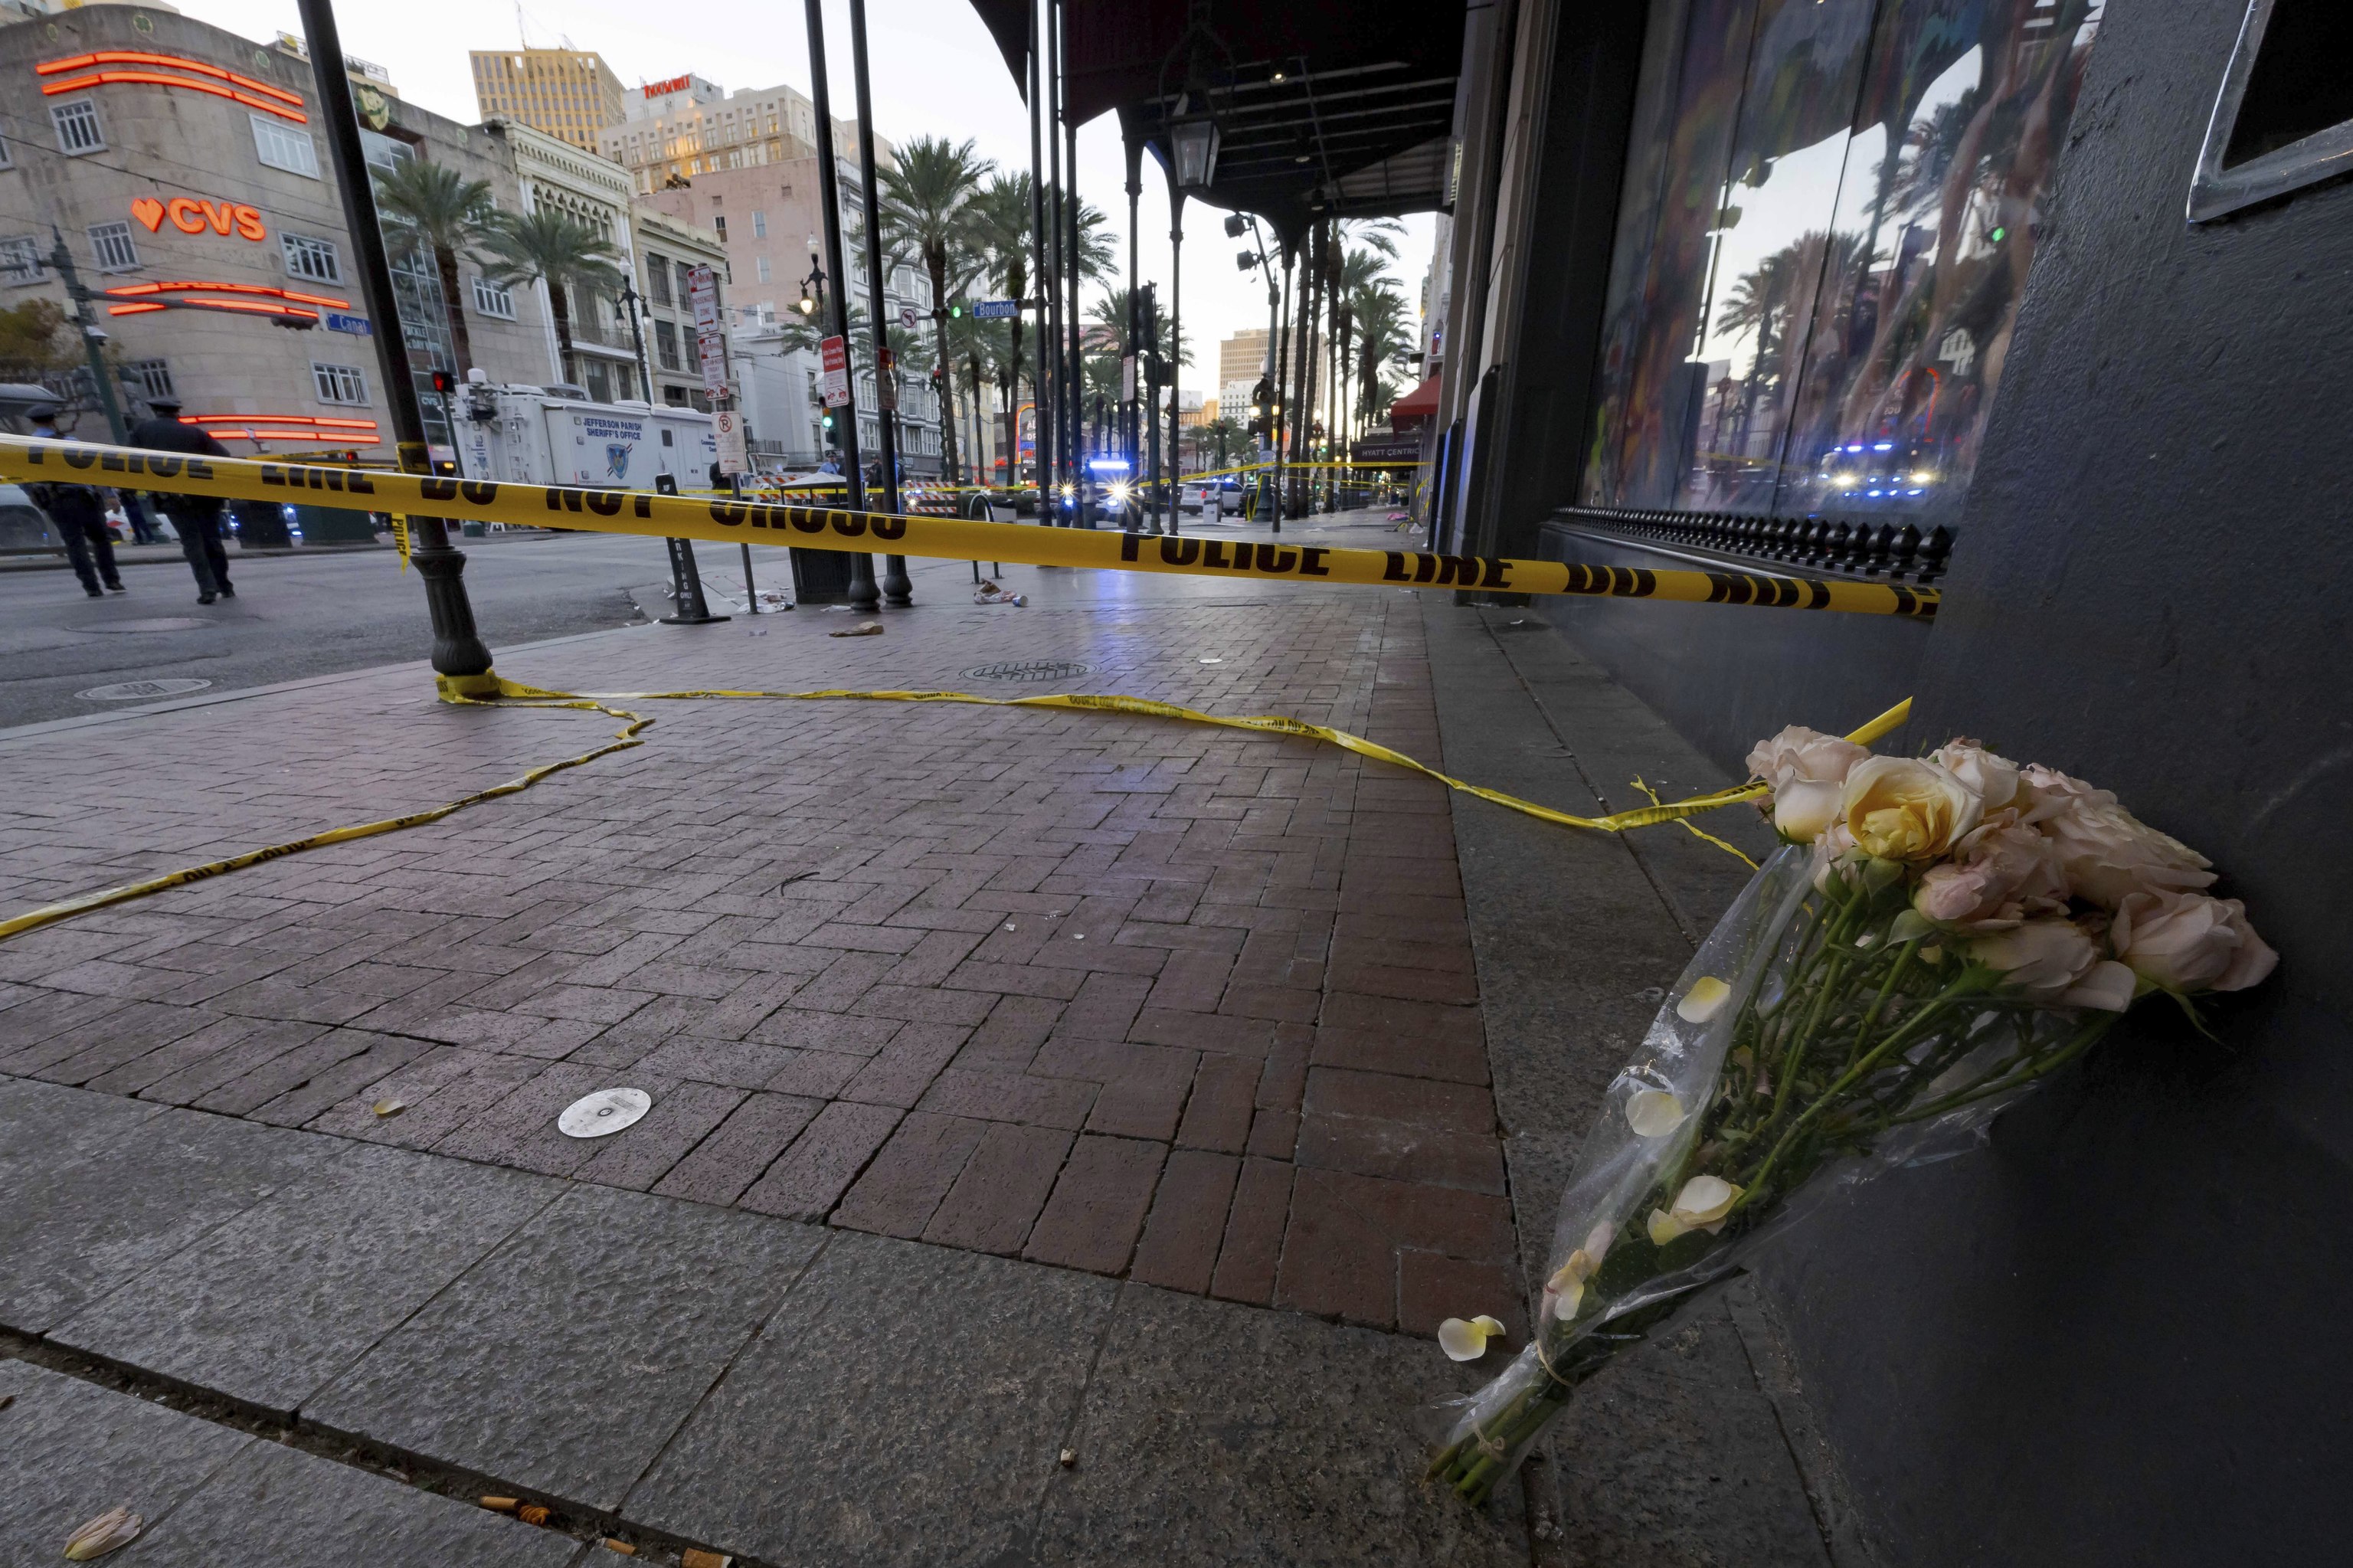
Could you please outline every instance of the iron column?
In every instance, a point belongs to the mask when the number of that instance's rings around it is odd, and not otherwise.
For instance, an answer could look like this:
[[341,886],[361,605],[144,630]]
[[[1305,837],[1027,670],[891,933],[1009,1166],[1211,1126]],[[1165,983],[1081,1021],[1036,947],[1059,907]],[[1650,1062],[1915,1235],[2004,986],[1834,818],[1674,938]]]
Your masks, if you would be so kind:
[[[820,197],[827,265],[837,283],[833,302],[834,335],[842,339],[846,356],[849,345],[849,277],[844,261],[838,166],[833,137],[821,0],[807,0],[806,12],[812,67],[814,115],[819,166]],[[848,400],[842,407],[838,427],[847,463],[850,509],[864,512],[867,504],[858,433],[854,373],[848,376]],[[860,612],[879,609],[881,600],[870,554],[851,553],[850,606]],[[870,313],[879,321],[880,299],[872,300]],[[870,167],[864,176],[871,182],[873,174]]]
[[[376,327],[373,336],[378,348],[400,470],[427,475],[431,470],[418,399],[373,196],[373,189],[331,0],[298,0],[319,94],[320,108],[364,299]],[[492,657],[478,632],[462,580],[464,555],[449,546],[445,521],[438,517],[412,516],[412,559],[423,579],[434,635],[432,666],[443,675],[470,676],[489,673]]]
[[[866,261],[870,290],[870,314],[875,335],[880,433],[885,511],[894,514],[902,513],[895,426],[898,391],[895,359],[889,350],[877,196],[879,178],[874,154],[864,0],[849,0],[855,93],[859,116],[858,129]],[[886,602],[897,608],[913,604],[905,556],[892,554],[885,556],[885,574],[881,586]]]

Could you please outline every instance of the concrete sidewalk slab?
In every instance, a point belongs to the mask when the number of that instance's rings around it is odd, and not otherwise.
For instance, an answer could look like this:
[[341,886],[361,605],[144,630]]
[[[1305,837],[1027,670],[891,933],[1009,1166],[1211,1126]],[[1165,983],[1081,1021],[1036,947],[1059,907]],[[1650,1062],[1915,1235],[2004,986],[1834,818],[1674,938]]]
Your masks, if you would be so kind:
[[1031,1559],[1039,1564],[1089,1561],[1224,1568],[1228,1565],[1446,1563],[1451,1568],[1526,1563],[1525,1521],[1514,1489],[1504,1489],[1491,1512],[1465,1510],[1420,1484],[1430,1447],[1409,1423],[1417,1407],[1473,1387],[1477,1375],[1430,1354],[1428,1342],[1131,1286],[1124,1289],[1072,1439],[1079,1465],[1054,1478],[1040,1518]]
[[[171,1257],[278,1190],[323,1167],[343,1150],[336,1140],[309,1134],[275,1135],[277,1130],[212,1116],[187,1113],[141,1125],[88,1154],[32,1174],[14,1186],[0,1219],[0,1323],[22,1332],[41,1334],[119,1286]],[[107,1156],[128,1141],[137,1145],[136,1179],[126,1180],[122,1163]]]
[[559,1568],[612,1555],[559,1534],[279,1445],[256,1440],[148,1535],[108,1562],[141,1568],[219,1568],[230,1563],[288,1568],[365,1563],[370,1568]]
[[51,1330],[51,1340],[289,1416],[514,1231],[561,1196],[562,1185],[514,1172],[361,1146],[288,1184],[188,1248],[142,1271],[137,1277]]
[[579,1186],[545,1210],[371,1351],[302,1410],[318,1426],[426,1455],[588,1510],[612,1511],[770,1314],[819,1242],[818,1232],[744,1213],[618,1191]]
[[932,1568],[1029,1562],[1029,1535],[1087,1383],[1118,1287],[1083,1275],[881,1238],[838,1235],[628,1499],[628,1517],[690,1538],[719,1540],[771,1563],[802,1564],[923,1563]]
[[121,1506],[153,1523],[167,1517],[254,1441],[250,1436],[16,1361],[0,1361],[0,1398],[10,1402],[0,1412],[0,1453],[5,1453],[6,1485],[0,1485],[0,1562],[19,1568],[61,1562],[66,1541],[81,1524]]
[[105,1561],[150,1568],[215,1568],[233,1563],[281,1568],[365,1563],[372,1568],[560,1568],[583,1557],[586,1549],[573,1540],[136,1398],[19,1361],[0,1361],[0,1449],[8,1455],[7,1484],[0,1489],[0,1563],[21,1568],[60,1562],[67,1539],[81,1525],[116,1507],[127,1508],[145,1521],[141,1536]]

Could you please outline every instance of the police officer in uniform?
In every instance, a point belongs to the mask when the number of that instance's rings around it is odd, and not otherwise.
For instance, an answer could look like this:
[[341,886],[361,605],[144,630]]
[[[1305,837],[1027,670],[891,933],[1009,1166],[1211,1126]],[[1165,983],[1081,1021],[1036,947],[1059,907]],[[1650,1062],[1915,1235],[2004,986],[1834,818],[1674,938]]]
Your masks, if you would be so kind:
[[[102,599],[106,591],[124,592],[107,525],[103,493],[90,486],[56,482],[26,484],[26,493],[48,517],[65,542],[70,564],[89,597]],[[61,408],[54,402],[44,402],[28,408],[35,437],[59,440],[54,422]]]
[[[209,606],[219,597],[235,597],[221,535],[223,503],[216,497],[165,493],[157,496],[157,503],[174,525],[199,590],[198,603]],[[233,455],[198,427],[182,423],[178,417],[182,405],[175,397],[150,398],[151,416],[132,431],[129,443],[136,448],[225,458]]]

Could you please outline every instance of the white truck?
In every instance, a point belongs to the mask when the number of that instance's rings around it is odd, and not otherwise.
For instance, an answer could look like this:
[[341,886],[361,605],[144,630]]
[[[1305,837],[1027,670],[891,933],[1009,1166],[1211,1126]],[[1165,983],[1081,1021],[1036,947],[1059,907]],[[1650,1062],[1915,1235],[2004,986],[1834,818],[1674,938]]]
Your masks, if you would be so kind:
[[522,483],[652,491],[660,474],[670,474],[681,491],[706,487],[718,453],[713,418],[697,410],[638,402],[597,403],[539,387],[470,381],[450,397],[463,475]]

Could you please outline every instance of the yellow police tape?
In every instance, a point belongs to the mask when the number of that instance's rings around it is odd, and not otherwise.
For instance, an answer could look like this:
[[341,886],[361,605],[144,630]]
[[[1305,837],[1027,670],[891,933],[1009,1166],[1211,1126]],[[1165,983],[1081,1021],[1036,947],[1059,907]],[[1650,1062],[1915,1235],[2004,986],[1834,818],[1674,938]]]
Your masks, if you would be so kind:
[[[78,915],[311,850],[430,823],[473,805],[522,791],[554,773],[584,765],[604,756],[644,745],[639,734],[655,721],[607,703],[691,700],[889,701],[1121,713],[1320,740],[1421,774],[1453,789],[1556,825],[1613,832],[1672,821],[1747,862],[1747,855],[1683,819],[1763,795],[1766,786],[1759,781],[1672,803],[1657,803],[1656,792],[1635,781],[1655,804],[1597,818],[1580,817],[1463,781],[1362,736],[1282,715],[1229,717],[1166,703],[1122,695],[1056,694],[1007,699],[946,691],[868,691],[836,689],[788,693],[720,689],[582,695],[523,684],[488,673],[471,677],[436,676],[440,700],[461,705],[555,707],[599,712],[624,722],[611,742],[585,753],[529,770],[513,779],[418,812],[340,828],[112,888],[95,891],[0,920],[0,940]],[[1909,697],[1849,736],[1856,743],[1869,745],[1901,726],[1909,717]]]
[[0,435],[0,479],[90,483],[216,497],[282,502],[299,498],[327,506],[620,534],[983,561],[1334,585],[1430,587],[1776,607],[1928,618],[1937,611],[1939,590],[1928,588],[1716,571],[1642,568],[1075,529],[577,487],[553,486],[251,460],[203,457]]

